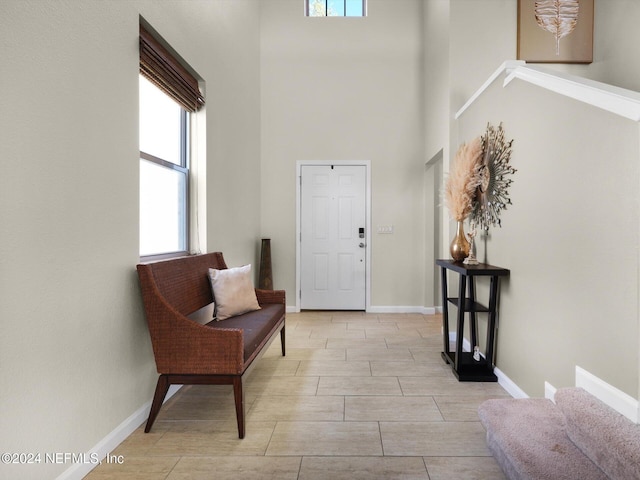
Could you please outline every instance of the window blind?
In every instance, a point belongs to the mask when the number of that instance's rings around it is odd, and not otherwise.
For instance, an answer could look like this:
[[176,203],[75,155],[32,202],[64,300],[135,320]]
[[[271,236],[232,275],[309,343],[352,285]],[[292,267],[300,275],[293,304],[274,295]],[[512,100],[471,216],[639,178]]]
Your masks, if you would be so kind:
[[159,88],[176,101],[187,111],[194,112],[198,110],[205,104],[205,100],[199,89],[197,79],[165,48],[140,24],[140,72]]

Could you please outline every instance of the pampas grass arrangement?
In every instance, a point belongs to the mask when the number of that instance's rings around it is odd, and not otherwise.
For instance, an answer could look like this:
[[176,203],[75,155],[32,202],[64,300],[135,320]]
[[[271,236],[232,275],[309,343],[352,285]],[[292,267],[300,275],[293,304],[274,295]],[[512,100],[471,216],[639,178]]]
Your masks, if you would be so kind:
[[468,144],[463,143],[459,148],[450,169],[445,187],[445,203],[450,213],[451,217],[457,221],[464,221],[472,211],[476,200],[476,192],[481,180],[480,173],[483,147],[481,137],[477,137]]

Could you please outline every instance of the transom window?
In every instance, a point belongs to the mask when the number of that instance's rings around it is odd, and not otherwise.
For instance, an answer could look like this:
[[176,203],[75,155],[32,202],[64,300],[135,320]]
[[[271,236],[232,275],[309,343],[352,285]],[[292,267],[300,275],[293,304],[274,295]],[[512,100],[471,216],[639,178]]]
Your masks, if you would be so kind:
[[307,16],[316,17],[336,16],[341,17],[349,16],[356,17],[361,17],[366,16],[366,0],[305,0],[305,12]]

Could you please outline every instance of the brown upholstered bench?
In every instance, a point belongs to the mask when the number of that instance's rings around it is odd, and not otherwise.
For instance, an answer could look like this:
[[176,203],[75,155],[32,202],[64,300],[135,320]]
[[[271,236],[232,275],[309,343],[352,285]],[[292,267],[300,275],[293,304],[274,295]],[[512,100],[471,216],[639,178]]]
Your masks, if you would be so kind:
[[156,365],[159,376],[145,431],[149,432],[159,412],[170,385],[175,384],[233,384],[239,437],[245,437],[243,377],[280,332],[283,357],[285,353],[285,292],[280,290],[266,290],[254,289],[259,309],[233,316],[220,321],[214,319],[214,300],[208,273],[211,268],[221,270],[228,269],[221,252],[217,252],[137,265],[147,322],[149,327]]

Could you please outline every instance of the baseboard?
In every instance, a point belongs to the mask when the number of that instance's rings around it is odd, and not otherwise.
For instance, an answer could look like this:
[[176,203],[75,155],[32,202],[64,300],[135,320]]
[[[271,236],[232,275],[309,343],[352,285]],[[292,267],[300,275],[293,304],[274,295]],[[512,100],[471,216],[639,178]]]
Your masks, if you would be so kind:
[[[130,435],[147,419],[151,405],[151,400],[137,410],[92,448],[87,454],[87,458],[92,458],[97,457],[102,461],[121,443]],[[80,480],[86,476],[89,472],[99,465],[99,463],[78,463],[69,468],[56,478],[59,480]],[[171,385],[165,398],[165,402],[171,398],[183,385]]]
[[[471,352],[471,345],[469,340],[465,337],[463,338],[463,342],[462,351],[465,352]],[[454,331],[450,331],[449,334],[449,341],[450,345],[455,345],[456,339],[456,332]],[[484,356],[481,352],[480,355],[484,357]]]
[[[430,315],[438,313],[438,307],[442,311],[440,307],[407,306],[371,306],[366,309],[366,313],[415,313],[427,315]],[[301,311],[295,306],[286,306],[286,313],[298,313]]]
[[498,368],[494,366],[494,373],[498,378],[498,383],[514,398],[529,398],[529,396],[514,382],[503,372]]
[[545,398],[550,400],[554,402],[555,404],[555,394],[557,390],[554,386],[549,383],[545,381],[544,383],[545,389]]
[[[629,419],[636,424],[640,424],[640,402],[629,395],[612,386],[604,381],[578,366],[576,366],[576,375],[575,386],[582,388],[601,401]],[[497,367],[494,367],[494,372],[498,378],[498,383],[514,398],[530,398],[522,389]],[[554,386],[545,381],[545,398],[554,401],[555,394],[557,390]],[[471,351],[471,346],[468,338],[463,338],[463,351],[467,352]],[[456,338],[456,332],[449,332],[449,336],[450,342],[455,342]]]
[[623,415],[636,424],[640,423],[640,406],[638,401],[632,397],[578,366],[575,367],[575,385],[582,388],[598,399]]
[[411,306],[371,306],[366,309],[367,313],[414,313],[428,315],[435,314],[436,310],[435,307]]
[[[640,402],[636,399],[609,384],[592,374],[576,365],[575,371],[576,377],[574,386],[582,388],[604,403],[620,413],[636,424],[640,424]],[[498,368],[494,366],[494,372],[498,378],[498,383],[514,398],[529,398],[529,396],[514,382]],[[545,381],[545,397],[553,401],[557,389],[549,383]],[[467,352],[471,351],[471,346],[468,338],[463,338],[463,351]],[[450,343],[455,343],[456,339],[456,331],[449,332],[449,339]]]
[[[604,403],[620,413],[636,424],[640,424],[640,402],[629,395],[619,390],[597,377],[576,365],[576,375],[575,386],[581,387]],[[498,383],[514,398],[530,398],[522,389],[497,367],[494,367],[494,372],[498,378]],[[549,383],[545,381],[545,397],[553,401],[557,389]],[[463,351],[467,352],[471,351],[471,346],[468,338],[463,338]],[[456,338],[456,332],[449,332],[449,336],[450,342],[455,342]]]

